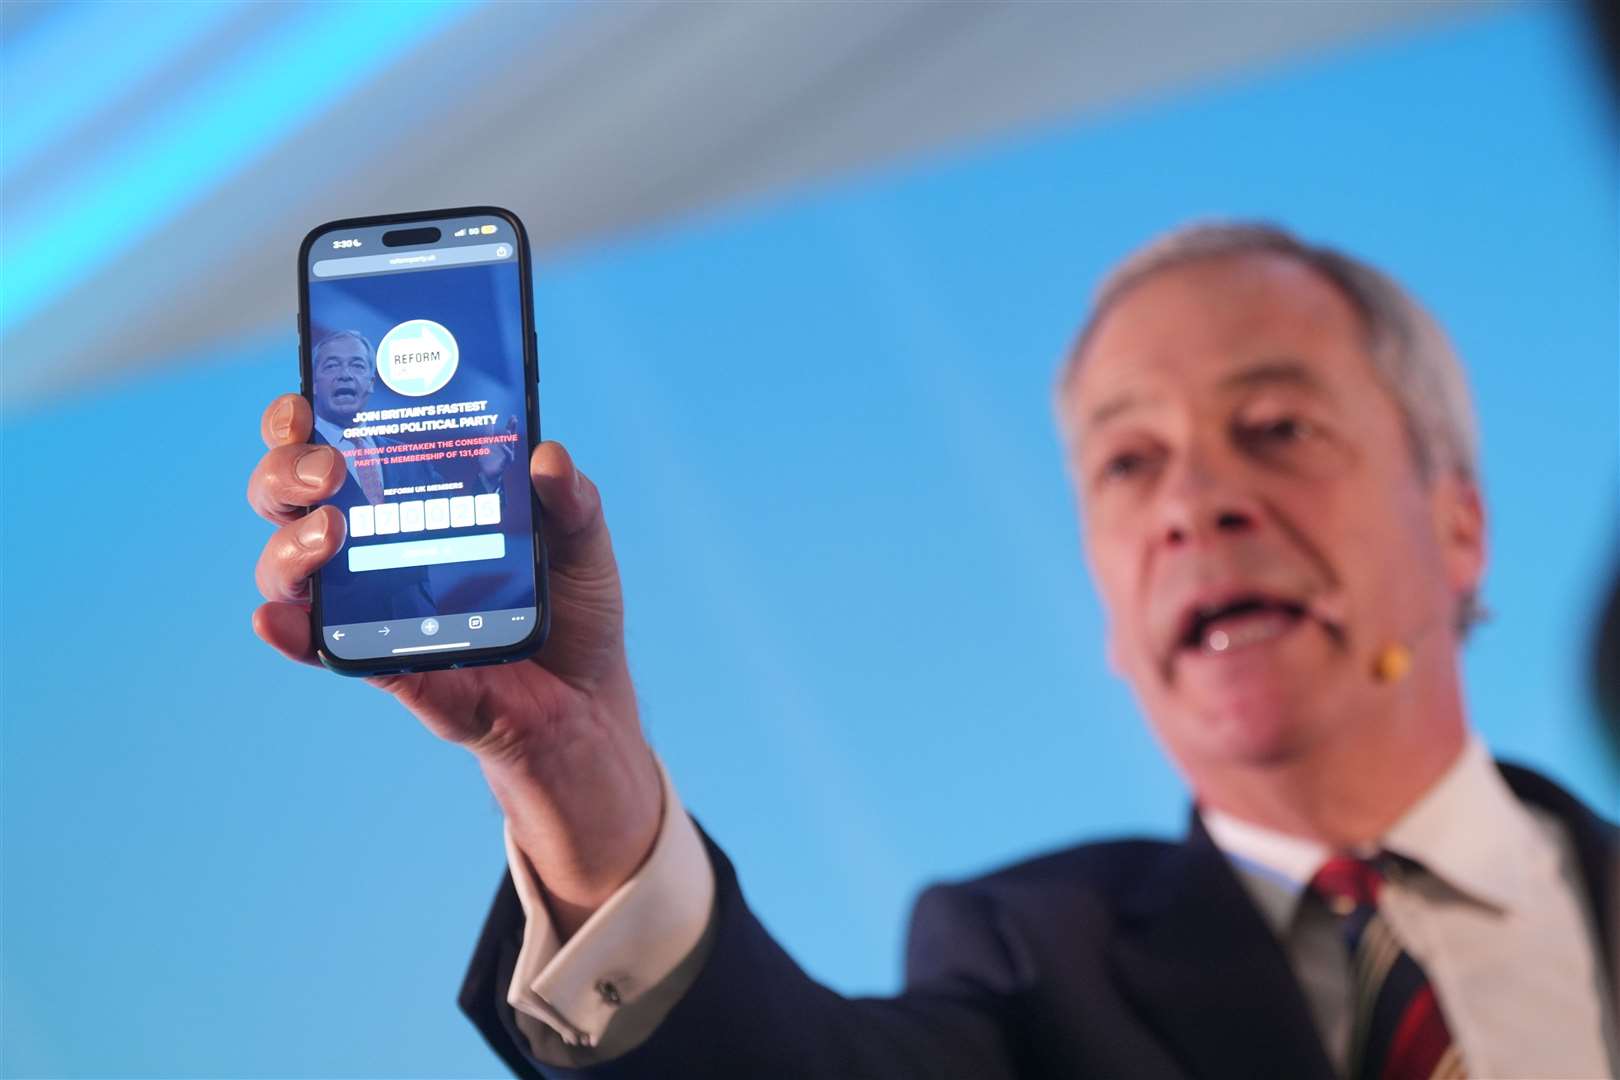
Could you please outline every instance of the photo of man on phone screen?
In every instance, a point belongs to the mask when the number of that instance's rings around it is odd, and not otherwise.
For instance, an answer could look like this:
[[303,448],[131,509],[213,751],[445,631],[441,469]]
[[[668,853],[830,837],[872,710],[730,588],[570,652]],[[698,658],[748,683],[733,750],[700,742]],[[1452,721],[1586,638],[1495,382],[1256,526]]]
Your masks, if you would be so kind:
[[[348,474],[333,501],[346,515],[351,507],[382,504],[389,490],[444,483],[444,478],[431,461],[393,460],[387,452],[395,442],[380,436],[345,437],[344,430],[354,425],[355,415],[366,407],[376,379],[375,347],[364,333],[355,329],[338,329],[321,336],[312,349],[312,393],[315,416],[310,441],[329,444],[343,453]],[[395,577],[387,590],[379,590],[342,571],[338,562],[324,583],[322,600],[329,621],[357,622],[430,616],[439,613],[427,565],[387,571]],[[513,459],[510,447],[499,446],[494,454],[479,460],[478,491],[500,492],[503,468]]]

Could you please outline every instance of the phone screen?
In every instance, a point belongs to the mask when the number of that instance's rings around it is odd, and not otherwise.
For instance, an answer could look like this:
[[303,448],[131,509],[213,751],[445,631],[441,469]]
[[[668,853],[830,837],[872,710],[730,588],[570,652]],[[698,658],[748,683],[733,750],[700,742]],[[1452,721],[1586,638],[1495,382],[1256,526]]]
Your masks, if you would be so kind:
[[305,390],[315,413],[311,441],[339,449],[348,469],[341,490],[328,501],[345,515],[346,543],[319,575],[317,605],[324,648],[336,659],[356,661],[400,660],[402,668],[446,654],[509,647],[529,639],[537,631],[537,564],[528,466],[532,396],[525,349],[533,316],[526,316],[526,239],[516,221],[494,213],[328,228],[307,240],[304,272],[307,357]]

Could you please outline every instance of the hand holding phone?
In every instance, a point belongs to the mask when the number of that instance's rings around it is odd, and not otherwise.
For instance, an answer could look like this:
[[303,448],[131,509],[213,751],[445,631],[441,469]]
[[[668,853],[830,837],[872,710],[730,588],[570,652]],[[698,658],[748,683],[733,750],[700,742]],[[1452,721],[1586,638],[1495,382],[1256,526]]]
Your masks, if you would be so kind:
[[[544,529],[554,574],[552,630],[543,649],[519,663],[372,677],[365,680],[395,697],[434,734],[473,752],[545,890],[560,931],[566,937],[632,874],[650,850],[661,821],[662,782],[641,728],[624,649],[621,583],[597,488],[559,443],[545,442],[528,462],[532,486],[545,510]],[[334,449],[307,443],[313,419],[306,399],[287,393],[269,404],[260,426],[268,449],[255,467],[247,489],[250,504],[277,527],[257,560],[256,581],[266,600],[253,614],[253,628],[264,641],[292,660],[318,667],[307,605],[309,578],[343,546],[343,516],[330,506],[304,514],[342,485],[342,465]]]
[[[367,681],[394,696],[433,733],[474,753],[520,847],[533,863],[559,931],[566,937],[632,874],[650,850],[662,821],[662,779],[642,731],[624,650],[622,597],[617,567],[596,487],[556,442],[545,442],[527,454],[527,474],[503,498],[533,503],[536,545],[549,556],[552,584],[541,600],[549,617],[549,634],[538,651],[473,666],[426,665],[428,670],[367,674]],[[319,416],[307,394],[285,394],[271,402],[260,422],[266,450],[248,481],[248,500],[257,512],[277,526],[257,561],[256,581],[267,602],[254,611],[253,626],[259,636],[287,657],[306,664],[331,663],[331,624],[317,615],[320,581],[336,559],[356,549],[349,532],[354,504],[378,505],[356,480],[356,457],[317,436]],[[358,410],[364,403],[363,355],[347,342],[333,357],[328,404]],[[516,434],[523,424],[513,415],[503,430]],[[475,483],[485,471],[473,468],[463,482]],[[310,348],[306,339],[304,370],[309,372]]]

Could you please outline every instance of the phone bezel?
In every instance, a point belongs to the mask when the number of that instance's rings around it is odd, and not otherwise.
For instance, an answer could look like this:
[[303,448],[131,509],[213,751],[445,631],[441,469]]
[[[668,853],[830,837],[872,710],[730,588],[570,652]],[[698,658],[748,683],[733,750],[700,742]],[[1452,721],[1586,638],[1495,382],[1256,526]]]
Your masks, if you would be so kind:
[[[298,259],[298,326],[300,366],[300,392],[313,409],[311,340],[308,314],[309,262],[311,247],[325,234],[342,229],[425,222],[473,216],[496,216],[513,226],[519,266],[525,389],[529,457],[541,440],[538,401],[538,362],[534,318],[531,256],[527,231],[515,213],[504,208],[485,205],[339,219],[323,223],[308,232],[300,245]],[[423,655],[407,659],[392,656],[353,660],[334,655],[327,646],[322,616],[320,572],[311,576],[311,633],[317,658],[327,669],[349,676],[371,676],[444,670],[508,662],[529,657],[543,645],[550,631],[550,614],[547,555],[544,541],[542,507],[531,483],[530,491],[537,617],[532,631],[518,643],[450,654]]]

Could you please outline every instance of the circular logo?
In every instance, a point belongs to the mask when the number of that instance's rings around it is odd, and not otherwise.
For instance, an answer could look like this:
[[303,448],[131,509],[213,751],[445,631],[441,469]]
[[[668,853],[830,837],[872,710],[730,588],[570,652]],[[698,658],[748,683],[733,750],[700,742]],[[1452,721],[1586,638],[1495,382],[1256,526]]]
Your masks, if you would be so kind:
[[454,337],[446,327],[432,320],[414,319],[396,325],[383,336],[377,348],[377,371],[383,383],[397,393],[406,396],[425,396],[441,390],[455,374],[459,361],[459,347]]

